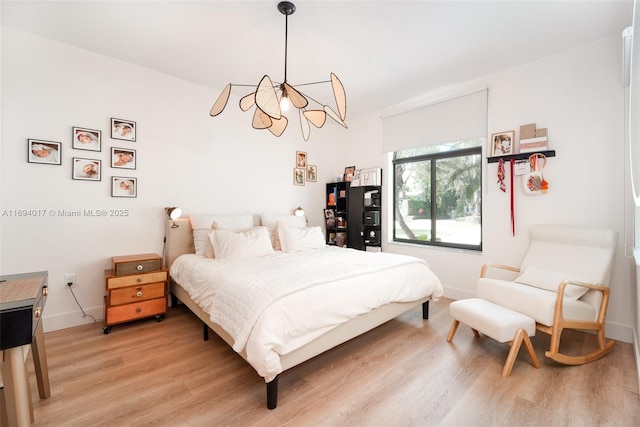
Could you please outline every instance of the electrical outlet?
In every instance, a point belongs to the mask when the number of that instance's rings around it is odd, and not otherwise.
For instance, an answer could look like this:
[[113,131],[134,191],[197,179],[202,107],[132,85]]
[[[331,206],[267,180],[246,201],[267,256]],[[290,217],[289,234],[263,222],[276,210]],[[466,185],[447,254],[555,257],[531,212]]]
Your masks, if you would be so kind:
[[64,277],[64,282],[65,286],[71,287],[75,287],[76,285],[76,274],[74,273],[72,274],[65,274]]

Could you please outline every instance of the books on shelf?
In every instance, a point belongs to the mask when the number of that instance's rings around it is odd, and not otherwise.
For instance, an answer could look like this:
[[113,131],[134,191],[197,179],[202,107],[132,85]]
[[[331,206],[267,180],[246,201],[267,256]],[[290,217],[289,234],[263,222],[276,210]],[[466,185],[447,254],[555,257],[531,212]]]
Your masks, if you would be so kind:
[[544,151],[548,150],[548,136],[539,136],[541,137],[536,137],[524,139],[520,139],[520,143],[519,147],[521,153],[537,152]]

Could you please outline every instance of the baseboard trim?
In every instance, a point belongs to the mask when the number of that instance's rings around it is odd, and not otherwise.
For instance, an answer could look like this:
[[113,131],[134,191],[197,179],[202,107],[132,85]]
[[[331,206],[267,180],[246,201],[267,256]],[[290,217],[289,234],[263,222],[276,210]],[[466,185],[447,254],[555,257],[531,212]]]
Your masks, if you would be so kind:
[[104,306],[99,306],[85,309],[86,317],[81,310],[48,316],[43,316],[43,328],[45,333],[54,331],[92,323],[96,323],[103,324],[104,320]]

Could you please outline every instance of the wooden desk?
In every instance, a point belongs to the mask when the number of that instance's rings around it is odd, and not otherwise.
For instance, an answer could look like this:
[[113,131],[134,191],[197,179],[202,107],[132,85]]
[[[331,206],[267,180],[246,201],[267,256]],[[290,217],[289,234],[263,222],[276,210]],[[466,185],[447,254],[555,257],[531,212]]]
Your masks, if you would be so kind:
[[10,426],[20,426],[29,425],[33,420],[33,411],[25,361],[28,350],[26,346],[31,345],[40,398],[50,397],[50,388],[43,329],[41,318],[48,292],[48,275],[47,271],[22,274],[0,276],[0,350],[2,350],[2,377],[4,384],[4,394],[7,420]]

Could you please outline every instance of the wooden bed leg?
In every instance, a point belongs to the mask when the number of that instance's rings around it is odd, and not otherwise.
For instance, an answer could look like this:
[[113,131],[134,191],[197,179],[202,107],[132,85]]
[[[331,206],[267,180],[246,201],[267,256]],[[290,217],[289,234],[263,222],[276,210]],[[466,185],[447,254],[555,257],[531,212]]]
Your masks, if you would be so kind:
[[279,376],[276,376],[271,382],[266,383],[267,391],[267,408],[271,410],[276,408],[277,404],[278,386],[278,382]]
[[209,339],[209,329],[207,324],[203,322],[203,339],[204,341],[208,341]]
[[428,319],[429,317],[429,301],[427,301],[422,304],[422,311],[423,313],[422,318],[424,319]]

